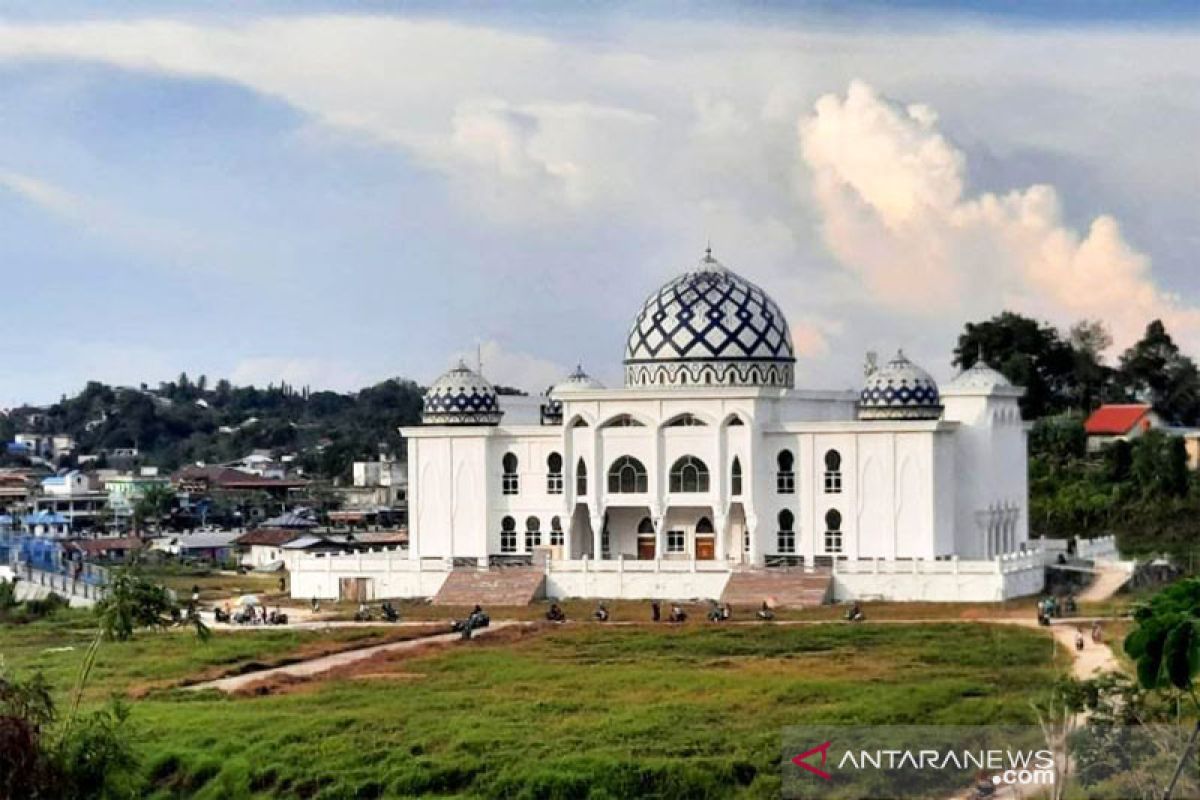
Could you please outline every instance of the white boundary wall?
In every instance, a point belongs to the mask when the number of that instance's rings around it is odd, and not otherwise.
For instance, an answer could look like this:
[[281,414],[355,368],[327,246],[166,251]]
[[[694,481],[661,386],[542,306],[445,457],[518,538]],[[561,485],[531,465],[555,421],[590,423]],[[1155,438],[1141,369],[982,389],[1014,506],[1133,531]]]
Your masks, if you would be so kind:
[[1025,551],[1000,556],[991,560],[935,560],[889,561],[879,560],[837,561],[833,569],[833,595],[837,601],[849,599],[942,602],[995,602],[1038,593],[1044,588],[1043,555],[1038,551]]
[[[841,601],[850,599],[939,602],[995,602],[1038,593],[1044,588],[1043,553],[1034,549],[985,560],[896,560],[870,559],[837,561],[832,571],[834,599]],[[545,592],[550,598],[581,598],[682,600],[719,598],[733,570],[727,563],[710,561],[645,561],[620,559],[601,561],[584,559],[547,561]],[[338,599],[341,578],[367,578],[369,599],[431,597],[439,591],[451,568],[446,559],[410,559],[402,552],[298,556],[291,572],[291,597],[298,599]]]
[[331,554],[327,555],[305,554],[297,556],[290,566],[290,595],[296,599],[338,599],[340,595],[340,579],[345,578],[369,578],[368,599],[419,597],[431,597],[438,592],[449,574],[449,566],[444,559],[410,559],[405,552]]
[[1080,558],[1095,561],[1121,561],[1114,536],[1106,536],[1092,539],[1086,539],[1080,538],[1076,539],[1076,556]]

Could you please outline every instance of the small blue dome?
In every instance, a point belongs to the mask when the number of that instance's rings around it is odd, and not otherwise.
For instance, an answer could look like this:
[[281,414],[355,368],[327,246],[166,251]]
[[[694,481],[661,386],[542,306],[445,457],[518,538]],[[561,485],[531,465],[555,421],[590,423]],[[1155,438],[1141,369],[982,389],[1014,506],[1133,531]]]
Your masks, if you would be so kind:
[[423,423],[433,425],[494,425],[499,423],[502,415],[494,387],[485,379],[460,361],[457,366],[438,378],[427,390],[424,397]]
[[860,394],[859,409],[859,419],[938,419],[942,411],[937,384],[927,372],[912,362],[901,351],[885,365],[870,372]]

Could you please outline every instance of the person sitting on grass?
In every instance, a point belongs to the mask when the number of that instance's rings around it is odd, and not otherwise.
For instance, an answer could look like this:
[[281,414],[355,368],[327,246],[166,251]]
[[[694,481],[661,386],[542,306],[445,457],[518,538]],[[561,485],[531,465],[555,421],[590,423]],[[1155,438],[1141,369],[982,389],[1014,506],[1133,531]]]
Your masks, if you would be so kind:
[[596,610],[593,614],[593,619],[598,622],[607,622],[609,619],[609,612],[602,600],[598,605]]
[[775,619],[774,611],[772,610],[767,601],[763,601],[760,609],[756,613],[757,620],[770,621]]
[[652,622],[658,623],[661,619],[661,604],[656,600],[651,601],[651,614]]
[[722,621],[722,616],[721,609],[716,600],[709,600],[710,605],[707,614],[707,620],[714,623]]
[[846,614],[846,620],[852,622],[859,622],[865,619],[860,603],[856,599]]
[[687,615],[685,611],[677,604],[672,604],[671,611],[667,621],[674,623],[682,623],[686,621]]
[[560,623],[566,621],[566,615],[557,603],[552,603],[545,616],[548,621]]
[[732,617],[732,608],[730,604],[726,602],[722,605],[721,610],[721,617],[722,621],[729,621]]

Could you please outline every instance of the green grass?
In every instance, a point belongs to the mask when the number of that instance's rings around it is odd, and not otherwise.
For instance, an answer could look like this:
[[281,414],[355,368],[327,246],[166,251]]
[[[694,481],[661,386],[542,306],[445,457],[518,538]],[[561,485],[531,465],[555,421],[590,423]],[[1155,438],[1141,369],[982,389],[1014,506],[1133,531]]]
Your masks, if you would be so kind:
[[[201,641],[190,628],[140,632],[131,642],[105,642],[99,649],[85,698],[98,701],[114,694],[137,694],[191,677],[239,672],[282,663],[303,656],[375,644],[420,634],[414,628],[385,628],[376,626],[367,628],[304,631],[269,628],[234,632],[215,632],[208,641]],[[96,624],[90,611],[60,611],[51,619],[25,625],[0,625],[0,657],[8,668],[23,673],[41,671],[58,691],[65,692],[73,686],[83,654],[96,636]]]
[[[975,624],[887,625],[618,627],[587,624],[538,630],[505,642],[497,638],[371,666],[372,678],[331,680],[288,693],[246,698],[187,692],[154,693],[134,704],[133,715],[145,761],[146,795],[166,798],[467,796],[532,798],[707,797],[779,797],[779,733],[786,724],[843,723],[859,724],[1031,722],[1028,701],[1053,679],[1052,646],[1042,632]],[[219,636],[205,646],[181,636],[141,636],[135,643],[104,645],[94,684],[107,688],[129,687],[150,676],[178,678],[196,669],[296,647],[298,633],[261,632]],[[72,653],[37,653],[67,622],[0,630],[0,643],[11,666],[41,666],[57,684],[71,675]],[[379,672],[404,673],[380,680]]]

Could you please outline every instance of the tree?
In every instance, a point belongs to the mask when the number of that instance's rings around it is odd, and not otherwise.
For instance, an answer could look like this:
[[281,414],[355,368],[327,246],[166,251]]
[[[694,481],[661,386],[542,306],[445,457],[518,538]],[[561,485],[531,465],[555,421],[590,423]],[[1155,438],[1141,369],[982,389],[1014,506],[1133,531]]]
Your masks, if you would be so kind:
[[[1147,690],[1169,693],[1177,700],[1189,700],[1193,713],[1200,712],[1200,705],[1195,692],[1195,679],[1200,667],[1200,579],[1192,578],[1168,586],[1134,612],[1135,627],[1125,639],[1124,650],[1136,663],[1138,683]],[[1174,785],[1195,748],[1200,734],[1199,719],[1180,759],[1175,775],[1162,797],[1169,798]]]
[[1075,368],[1075,355],[1071,345],[1063,341],[1055,328],[1012,312],[1006,311],[988,321],[967,324],[954,351],[954,363],[965,369],[973,365],[981,358],[1002,373],[1015,384],[1025,388],[1025,396],[1020,400],[1023,417],[1034,419],[1071,408],[1074,404],[1073,392]]
[[1116,380],[1127,397],[1150,403],[1161,416],[1173,422],[1190,425],[1200,420],[1200,375],[1194,362],[1180,351],[1160,320],[1155,320],[1148,325],[1144,337],[1122,354]]
[[[111,574],[106,594],[95,606],[101,636],[107,640],[126,641],[131,639],[139,628],[165,628],[175,623],[181,617],[178,605],[165,587],[146,578],[136,561],[125,568],[114,570]],[[207,639],[209,632],[194,609],[189,608],[188,620],[193,624],[198,635],[203,639]]]
[[1104,364],[1104,353],[1113,343],[1112,335],[1101,320],[1082,320],[1071,327],[1066,340],[1073,351],[1073,376],[1069,394],[1075,407],[1082,411],[1090,411],[1106,400],[1106,394],[1112,379],[1113,370]]
[[170,513],[175,501],[175,493],[169,486],[161,485],[152,485],[145,488],[145,489],[135,503],[133,514],[136,528],[140,530],[141,526],[145,521],[150,520],[154,522],[156,529],[161,525],[161,520]]

